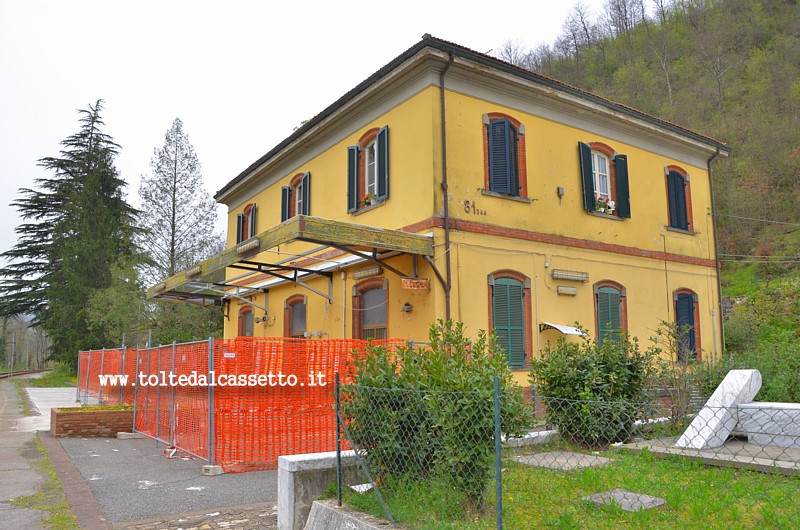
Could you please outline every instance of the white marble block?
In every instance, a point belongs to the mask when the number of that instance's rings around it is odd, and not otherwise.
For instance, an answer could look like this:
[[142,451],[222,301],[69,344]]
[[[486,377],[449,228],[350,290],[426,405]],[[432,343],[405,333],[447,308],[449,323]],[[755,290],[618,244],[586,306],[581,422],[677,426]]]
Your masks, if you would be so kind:
[[675,445],[681,448],[705,449],[714,448],[722,446],[737,424],[737,405],[752,402],[762,383],[761,373],[757,370],[730,370],[726,376],[698,414]]
[[748,440],[752,443],[789,448],[800,448],[800,403],[791,403],[754,402],[738,405],[739,421],[737,429],[748,433]]

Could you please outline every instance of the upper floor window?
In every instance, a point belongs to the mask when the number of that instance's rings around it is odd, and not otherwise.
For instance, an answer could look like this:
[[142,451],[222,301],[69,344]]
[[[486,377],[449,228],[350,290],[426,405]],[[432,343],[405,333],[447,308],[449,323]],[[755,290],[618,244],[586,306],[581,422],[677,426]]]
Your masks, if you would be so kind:
[[356,146],[348,147],[348,173],[347,177],[348,189],[348,212],[351,213],[365,207],[380,203],[387,199],[389,195],[389,171],[388,126],[380,129],[374,128],[366,132],[361,138]]
[[237,244],[256,235],[256,205],[252,202],[244,208],[243,212],[237,215],[237,225],[236,242]]
[[238,322],[238,336],[254,336],[254,315],[252,306],[247,306],[239,309]]
[[382,340],[387,338],[387,308],[388,298],[386,279],[376,277],[361,281],[353,287],[353,298],[352,302],[353,314],[353,338],[368,340],[366,339]]
[[525,150],[525,130],[523,125],[513,117],[499,113],[490,113],[483,116],[484,128],[485,174],[485,189],[492,192],[518,197],[527,197],[527,188]]
[[616,154],[612,148],[599,142],[593,142],[589,144],[579,142],[579,157],[584,204],[584,208],[589,212],[599,212],[617,216],[623,218],[631,218],[627,156],[620,154]]
[[691,198],[689,176],[684,170],[676,166],[666,166],[665,173],[669,214],[669,226],[676,229],[689,231],[693,231],[692,215],[691,208]]
[[602,345],[606,340],[619,341],[621,333],[627,332],[626,289],[619,284],[611,281],[598,282],[594,287],[595,299],[595,314],[597,329],[597,342]]
[[506,270],[493,272],[488,278],[490,295],[489,318],[490,327],[495,331],[497,340],[507,353],[509,367],[523,367],[526,361],[531,335],[530,280],[521,273]]
[[284,311],[284,336],[299,338],[305,336],[306,328],[306,295],[293,295],[285,300]]
[[281,206],[281,220],[282,222],[296,215],[309,215],[310,209],[310,172],[295,175],[289,185],[282,187]]
[[679,289],[673,294],[675,314],[675,322],[677,326],[678,338],[677,352],[678,360],[682,361],[688,358],[696,358],[700,349],[700,333],[698,299],[696,293],[687,289]]

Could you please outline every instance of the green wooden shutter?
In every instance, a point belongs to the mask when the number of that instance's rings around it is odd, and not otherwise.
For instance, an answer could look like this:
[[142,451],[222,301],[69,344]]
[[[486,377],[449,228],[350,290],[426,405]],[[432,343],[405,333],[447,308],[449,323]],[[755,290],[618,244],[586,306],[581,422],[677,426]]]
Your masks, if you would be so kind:
[[237,214],[236,229],[236,243],[238,244],[244,240],[243,228],[244,224],[244,214],[240,213],[241,214]]
[[347,187],[347,198],[348,212],[350,213],[355,212],[358,208],[359,203],[358,190],[358,147],[352,146],[348,148],[348,158]]
[[605,340],[619,340],[621,324],[621,293],[613,287],[601,287],[597,292],[597,309],[598,341],[601,345]]
[[687,353],[693,356],[696,354],[696,345],[694,329],[695,324],[694,319],[694,295],[687,293],[681,293],[675,298],[676,306],[676,322],[678,330],[681,335],[681,342],[678,353],[681,360],[686,358]]
[[507,119],[492,120],[488,126],[489,176],[489,186],[491,191],[515,195],[519,195],[519,189],[517,173],[517,135],[516,130]]
[[592,170],[592,155],[590,145],[580,142],[578,143],[579,151],[579,157],[581,177],[583,195],[584,209],[590,212],[595,211],[595,197],[594,182]]
[[291,190],[290,186],[284,186],[281,190],[281,222],[286,221],[289,217],[290,208]]
[[629,183],[628,172],[627,155],[615,155],[614,159],[616,180],[617,208],[617,214],[623,218],[631,218],[631,212],[629,190]]
[[524,366],[525,362],[525,354],[524,350],[525,340],[524,330],[525,326],[524,318],[523,283],[513,279],[504,278],[496,280],[493,289],[493,322],[498,341],[507,352],[509,365],[517,367]]
[[377,198],[382,200],[388,198],[389,194],[389,171],[388,173],[389,163],[388,134],[388,127],[384,126],[378,133],[376,138],[378,159],[377,162],[377,169],[378,189]]
[[308,172],[303,176],[301,185],[302,201],[302,207],[303,211],[297,213],[305,215],[310,215],[310,172]]
[[669,206],[670,226],[679,229],[688,230],[688,220],[686,200],[685,183],[684,177],[676,172],[670,172],[667,179],[668,183],[668,194]]

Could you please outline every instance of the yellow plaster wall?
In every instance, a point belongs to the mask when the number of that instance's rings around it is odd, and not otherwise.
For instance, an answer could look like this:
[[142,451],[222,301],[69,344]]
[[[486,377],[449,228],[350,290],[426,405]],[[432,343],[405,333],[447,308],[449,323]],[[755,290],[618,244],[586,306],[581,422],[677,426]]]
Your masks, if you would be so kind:
[[[281,222],[281,186],[287,186],[297,173],[311,172],[310,216],[341,220],[363,225],[399,228],[432,216],[434,209],[434,181],[431,177],[434,166],[432,142],[439,140],[432,122],[438,109],[438,90],[431,87],[406,100],[376,119],[362,124],[322,153],[279,175],[261,175],[258,181],[278,177],[276,182],[253,196],[253,199],[229,211],[227,247],[235,244],[237,214],[242,212],[247,204],[253,202],[257,205],[257,233]],[[347,148],[356,144],[361,136],[370,129],[389,126],[389,197],[383,205],[355,214],[347,213]],[[288,250],[295,251],[295,247],[286,245]]]
[[[713,258],[709,189],[706,169],[672,158],[615,141],[608,136],[586,132],[459,93],[447,92],[447,152],[451,215],[454,219],[624,246],[649,252],[665,252],[705,259]],[[699,295],[702,348],[711,355],[722,350],[716,322],[717,286],[713,268],[566,246],[531,242],[453,230],[451,251],[453,280],[451,299],[452,318],[463,321],[473,335],[488,326],[488,273],[502,269],[518,270],[532,279],[533,352],[559,338],[556,331],[537,332],[540,321],[571,325],[577,321],[595,335],[593,283],[613,279],[626,288],[629,332],[645,344],[661,320],[674,321],[672,291],[688,287]],[[397,229],[441,214],[441,161],[438,88],[430,87],[349,134],[325,152],[284,173],[275,184],[254,196],[258,209],[258,232],[280,222],[280,190],[297,172],[312,172],[311,215]],[[529,203],[484,195],[483,113],[502,112],[518,118],[525,126]],[[583,210],[577,142],[601,141],[628,157],[632,219],[615,220],[588,214]],[[389,125],[390,159],[390,199],[383,205],[355,216],[346,213],[346,151],[367,129]],[[324,337],[341,337],[344,320],[344,337],[352,337],[352,271],[363,265],[348,268],[345,296],[339,272],[333,274],[333,303],[291,283],[269,289],[269,324],[256,324],[255,335],[282,335],[284,299],[296,293],[307,294],[307,330],[322,331]],[[444,291],[430,268],[420,260],[420,276],[431,278],[431,292],[402,291],[399,276],[384,271],[389,284],[388,324],[390,336],[426,340],[429,324],[445,315]],[[690,175],[695,235],[666,231],[668,220],[664,167],[671,164],[683,167]],[[553,280],[549,274],[555,268],[589,272],[588,284]],[[295,243],[274,250],[267,258],[276,261],[311,247],[307,244]],[[444,230],[435,228],[437,268],[445,274]],[[228,245],[234,244],[236,215],[245,205],[230,211]],[[577,286],[577,296],[556,295],[556,285]],[[225,336],[236,335],[236,314],[225,325]],[[314,288],[327,292],[327,281],[317,277],[309,282]],[[391,260],[401,268],[410,270],[410,257]],[[415,307],[411,315],[399,312],[406,300]],[[564,186],[565,196],[559,201],[555,188]],[[475,210],[465,211],[464,202],[475,203]],[[524,373],[517,378],[524,383]]]
[[[709,242],[713,237],[707,169],[690,165],[683,160],[669,157],[624,144],[607,136],[577,129],[497,104],[454,92],[447,92],[448,158],[452,216],[471,221],[609,243],[650,250],[663,251],[666,244],[667,252],[706,258],[711,258]],[[525,126],[525,139],[529,204],[482,194],[484,183],[483,115],[492,112],[505,113],[518,119]],[[589,214],[583,210],[578,149],[578,142],[590,143],[595,141],[605,143],[628,157],[630,192],[632,219],[619,221]],[[668,211],[664,172],[666,165],[682,166],[690,175],[693,213],[697,234],[690,235],[664,230],[668,223]],[[464,201],[474,203],[479,213],[465,212]],[[560,201],[557,195],[557,187],[564,187],[565,193]]]

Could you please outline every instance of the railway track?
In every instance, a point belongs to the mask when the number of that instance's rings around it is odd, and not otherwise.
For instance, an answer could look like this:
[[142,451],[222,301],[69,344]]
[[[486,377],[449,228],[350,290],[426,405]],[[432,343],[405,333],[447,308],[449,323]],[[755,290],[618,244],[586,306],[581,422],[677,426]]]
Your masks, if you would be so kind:
[[24,375],[38,373],[47,371],[49,370],[21,370],[23,371],[4,372],[0,372],[0,379],[8,378],[14,376]]

